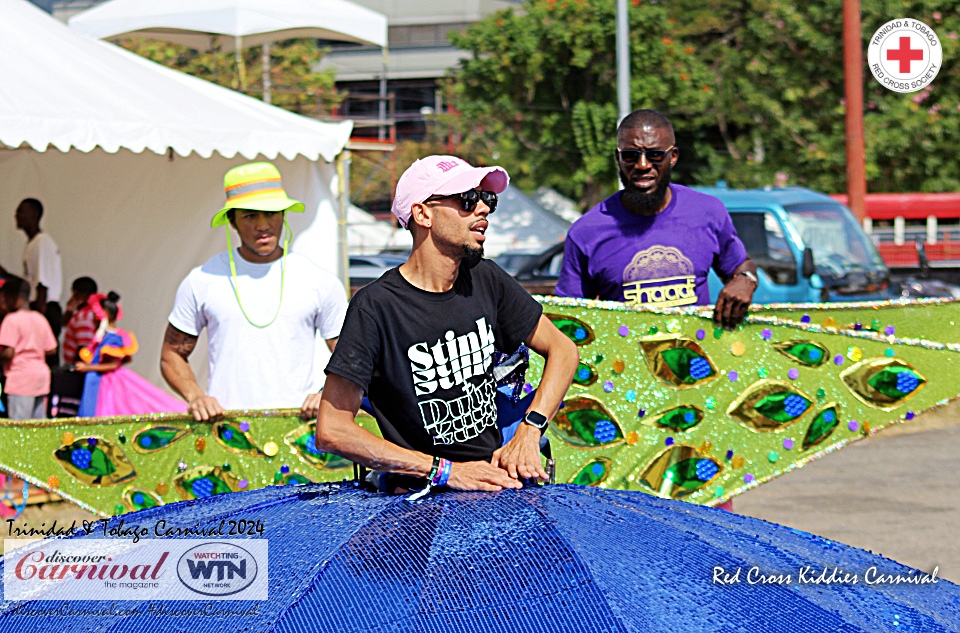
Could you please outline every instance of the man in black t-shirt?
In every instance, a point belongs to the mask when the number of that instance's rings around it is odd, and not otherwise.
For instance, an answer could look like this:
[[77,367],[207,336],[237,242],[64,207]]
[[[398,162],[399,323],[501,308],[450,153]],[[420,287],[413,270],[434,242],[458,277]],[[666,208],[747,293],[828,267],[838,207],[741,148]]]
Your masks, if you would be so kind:
[[[463,490],[496,490],[522,487],[519,478],[547,478],[539,456],[540,438],[570,385],[579,360],[576,346],[542,315],[542,308],[512,277],[482,255],[488,215],[496,209],[497,196],[510,182],[503,168],[475,168],[454,156],[432,156],[415,162],[399,179],[393,209],[401,224],[412,232],[414,244],[409,261],[359,291],[350,303],[337,348],[325,370],[328,376],[320,407],[316,434],[318,450],[338,454],[375,470],[411,476]],[[546,358],[542,379],[525,418],[512,439],[503,446],[496,420],[493,350],[511,352],[523,343]],[[365,392],[369,396],[383,439],[359,427],[353,421]]]

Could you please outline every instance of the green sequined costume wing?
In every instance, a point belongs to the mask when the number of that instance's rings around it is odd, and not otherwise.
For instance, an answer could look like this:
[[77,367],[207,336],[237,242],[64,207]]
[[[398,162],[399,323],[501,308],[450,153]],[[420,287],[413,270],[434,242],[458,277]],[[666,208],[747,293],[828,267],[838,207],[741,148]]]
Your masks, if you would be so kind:
[[[550,297],[541,299],[545,313],[578,345],[582,359],[573,384],[548,433],[557,459],[557,481],[641,491],[712,506],[890,425],[910,420],[922,411],[945,404],[960,393],[960,358],[954,323],[960,321],[960,302],[945,300],[836,304],[755,306],[746,324],[731,333],[714,328],[709,307],[651,312],[616,303]],[[533,355],[528,380],[534,387],[542,370],[542,359]]]
[[[960,302],[939,300],[853,304],[755,306],[746,324],[731,333],[715,330],[707,307],[651,312],[615,303],[541,297],[545,313],[577,344],[582,358],[574,382],[548,432],[557,462],[557,481],[641,491],[713,506],[831,451],[955,398],[960,390],[960,346],[955,339]],[[175,501],[274,485],[351,479],[351,462],[316,450],[312,442],[313,426],[300,421],[298,411],[236,412],[213,426],[176,414],[15,422],[0,419],[0,468],[105,517]],[[527,379],[534,387],[542,370],[542,359],[533,354]],[[375,433],[374,419],[361,414],[357,421]]]
[[[338,456],[317,451],[314,442],[315,424],[301,421],[298,410],[232,412],[217,424],[197,423],[189,415],[165,414],[103,418],[71,418],[14,422],[0,419],[0,468],[103,517],[185,500],[276,485],[339,481],[353,477],[352,463]],[[362,413],[356,420],[366,429],[377,432],[374,419]]]

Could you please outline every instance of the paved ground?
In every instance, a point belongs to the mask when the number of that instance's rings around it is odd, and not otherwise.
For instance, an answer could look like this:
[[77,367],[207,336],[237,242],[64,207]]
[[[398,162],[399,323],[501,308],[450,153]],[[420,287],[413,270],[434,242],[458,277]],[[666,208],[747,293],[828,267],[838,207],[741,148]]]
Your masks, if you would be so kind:
[[[872,551],[927,572],[939,565],[938,576],[960,584],[960,401],[951,406],[920,416],[913,422],[893,428],[831,454],[781,478],[765,484],[735,499],[734,504],[736,512],[789,526]],[[66,502],[28,508],[22,520],[34,526],[44,523],[91,519],[91,515]]]
[[917,418],[914,422],[879,433],[875,436],[831,454],[781,478],[765,484],[735,499],[735,512],[789,526],[862,548],[928,572],[939,565],[938,577],[960,583],[960,458],[960,405],[955,404]]

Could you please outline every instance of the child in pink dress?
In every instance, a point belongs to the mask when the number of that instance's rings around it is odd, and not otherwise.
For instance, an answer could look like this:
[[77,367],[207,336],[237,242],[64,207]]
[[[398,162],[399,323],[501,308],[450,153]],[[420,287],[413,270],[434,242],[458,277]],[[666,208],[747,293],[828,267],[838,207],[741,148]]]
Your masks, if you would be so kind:
[[30,310],[28,305],[30,289],[26,282],[19,278],[9,278],[0,290],[0,295],[8,312],[0,325],[0,358],[3,362],[10,419],[17,420],[46,418],[46,399],[50,389],[51,372],[45,361],[45,356],[57,350],[57,343],[49,324],[41,313]]
[[132,415],[165,412],[186,413],[187,404],[165,392],[123,365],[129,362],[138,349],[136,338],[132,333],[117,327],[116,322],[123,316],[118,294],[111,291],[108,295],[94,294],[87,301],[101,325],[90,345],[80,350],[79,355],[81,360],[75,364],[75,370],[86,373],[83,394],[78,413],[79,417]]

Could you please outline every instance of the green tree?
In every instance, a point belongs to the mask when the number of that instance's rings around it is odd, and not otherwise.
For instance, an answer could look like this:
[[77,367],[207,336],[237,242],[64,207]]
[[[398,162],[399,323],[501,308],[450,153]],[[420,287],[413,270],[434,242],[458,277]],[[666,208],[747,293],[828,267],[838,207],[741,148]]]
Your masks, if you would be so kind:
[[[314,71],[324,52],[313,39],[291,39],[271,44],[270,53],[271,103],[288,110],[307,115],[317,116],[325,114],[338,105],[342,97],[336,89],[333,70]],[[242,50],[243,69],[238,69],[234,53],[202,52],[181,45],[137,38],[121,40],[121,46],[152,61],[258,98],[262,98],[262,46]]]
[[[695,149],[702,164],[693,177],[703,183],[725,178],[733,186],[760,186],[784,180],[826,191],[843,191],[846,186],[845,113],[842,36],[842,0],[821,0],[802,4],[776,0],[677,0],[670,5],[678,36],[696,47],[713,74],[716,93],[703,112],[691,121],[701,130]],[[872,191],[950,190],[959,187],[960,166],[946,166],[948,151],[960,138],[960,114],[957,110],[960,78],[955,68],[942,71],[930,90],[913,96],[890,92],[876,82],[864,64],[865,130],[868,188]],[[937,2],[883,2],[863,3],[862,29],[864,52],[875,30],[894,16],[911,16],[931,24],[942,36],[945,63],[957,53],[958,7],[938,13]]]
[[923,21],[936,31],[943,48],[943,66],[933,83],[920,92],[909,94],[894,93],[882,87],[868,74],[866,82],[866,98],[865,133],[867,149],[868,191],[920,191],[929,192],[960,191],[960,163],[955,158],[956,148],[960,146],[960,73],[958,35],[960,31],[960,1],[896,3],[889,0],[864,7],[864,36],[869,39],[877,28],[894,17],[910,17]]
[[[675,176],[679,182],[708,183],[723,179],[736,188],[782,183],[799,184],[826,191],[843,191],[846,185],[842,29],[842,0],[815,0],[801,4],[783,0],[631,0],[630,9],[631,96],[634,108],[651,107],[667,113],[675,124],[681,156]],[[475,159],[505,164],[520,187],[528,189],[547,184],[589,206],[616,188],[615,169],[612,158],[616,125],[614,3],[607,0],[527,0],[521,12],[509,10],[488,17],[452,40],[471,55],[454,71],[451,95],[460,114],[458,128],[464,139],[487,138],[487,142],[472,141],[473,149],[490,148]],[[864,64],[865,122],[868,186],[871,191],[943,191],[960,189],[960,165],[951,156],[960,139],[960,67],[957,63],[960,2],[879,0],[863,4],[863,50],[876,29],[894,16],[910,16],[934,26],[943,45],[944,66],[933,85],[922,92],[904,95],[888,91],[876,82]]]
[[[548,185],[580,200],[585,207],[598,201],[616,187],[616,172],[613,157],[616,124],[615,3],[605,0],[529,0],[520,12],[509,9],[498,13],[453,36],[452,41],[472,54],[455,73],[454,101],[464,123],[464,137],[482,134],[510,148],[495,159],[492,152],[483,159],[502,162],[522,189]],[[705,65],[693,55],[694,51],[673,38],[666,8],[644,5],[630,10],[632,73],[631,88],[634,104],[671,110],[682,116],[699,112],[711,91]]]

